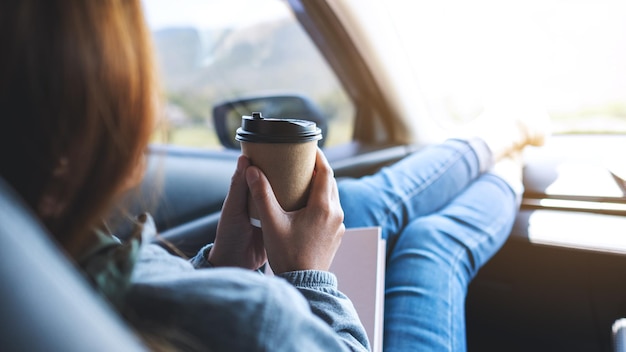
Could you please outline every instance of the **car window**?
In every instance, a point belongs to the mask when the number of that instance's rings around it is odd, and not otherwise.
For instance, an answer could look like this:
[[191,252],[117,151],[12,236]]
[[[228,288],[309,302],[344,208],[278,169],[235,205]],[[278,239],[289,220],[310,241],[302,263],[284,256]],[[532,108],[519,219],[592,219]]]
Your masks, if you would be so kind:
[[147,21],[152,31],[163,90],[167,101],[155,141],[179,145],[212,148],[221,148],[213,123],[212,107],[223,102],[245,97],[261,95],[299,94],[308,97],[328,120],[328,128],[324,143],[326,147],[346,143],[352,139],[355,110],[351,101],[328,65],[297,21],[284,1],[278,0],[231,0],[227,1],[211,0],[145,0],[143,4]]
[[529,100],[544,104],[552,118],[555,133],[626,133],[626,23],[626,2],[619,0],[521,0],[517,1],[479,0],[406,1],[391,0],[384,4],[413,67],[413,72],[421,87],[431,114],[448,127],[473,119],[491,103],[509,100],[512,108]]

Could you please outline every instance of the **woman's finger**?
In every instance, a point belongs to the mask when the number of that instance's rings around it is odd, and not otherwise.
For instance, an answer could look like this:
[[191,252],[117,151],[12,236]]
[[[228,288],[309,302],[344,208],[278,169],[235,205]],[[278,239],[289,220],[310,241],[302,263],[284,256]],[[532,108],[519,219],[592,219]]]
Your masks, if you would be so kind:
[[276,221],[275,216],[277,210],[284,214],[284,211],[278,202],[268,180],[258,167],[251,166],[246,169],[246,179],[252,198],[260,217],[261,223],[265,223],[270,220],[273,224]]
[[232,177],[230,187],[223,206],[223,210],[227,210],[232,214],[239,214],[246,211],[247,207],[247,202],[248,186],[246,180],[246,170],[249,165],[249,160],[243,155],[238,158],[235,172]]
[[318,148],[316,157],[315,174],[312,180],[308,204],[327,204],[333,197],[333,187],[335,187],[334,173],[330,165],[321,150]]

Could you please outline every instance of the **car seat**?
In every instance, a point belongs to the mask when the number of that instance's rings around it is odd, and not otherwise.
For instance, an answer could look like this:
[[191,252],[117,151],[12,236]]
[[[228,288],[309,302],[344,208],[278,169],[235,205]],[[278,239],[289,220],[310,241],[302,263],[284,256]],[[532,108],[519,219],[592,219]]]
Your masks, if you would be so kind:
[[43,227],[10,187],[0,177],[0,286],[0,351],[143,351],[147,350],[132,330],[93,289],[47,234]]

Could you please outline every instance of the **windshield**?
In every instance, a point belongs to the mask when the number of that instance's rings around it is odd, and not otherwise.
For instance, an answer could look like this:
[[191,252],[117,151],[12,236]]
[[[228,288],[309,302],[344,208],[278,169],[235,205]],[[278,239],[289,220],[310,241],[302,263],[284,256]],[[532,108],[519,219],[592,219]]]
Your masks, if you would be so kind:
[[401,0],[388,0],[385,6],[413,68],[413,72],[422,89],[432,115],[452,124],[470,120],[477,116],[490,101],[501,99],[503,94],[514,92],[525,95],[545,105],[553,120],[555,133],[626,133],[626,0],[522,0],[518,1],[480,0],[407,1]]

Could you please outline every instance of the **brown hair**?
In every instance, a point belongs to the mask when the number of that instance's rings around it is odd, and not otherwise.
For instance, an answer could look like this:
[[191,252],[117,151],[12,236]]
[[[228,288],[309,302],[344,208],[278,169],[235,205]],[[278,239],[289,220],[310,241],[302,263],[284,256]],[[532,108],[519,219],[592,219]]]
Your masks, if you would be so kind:
[[150,136],[157,104],[156,83],[149,32],[144,22],[140,0],[9,0],[0,2],[0,156],[0,176],[9,182],[33,209],[51,232],[70,253],[76,254],[81,248],[84,237],[109,209],[114,199],[143,158],[143,153]]

